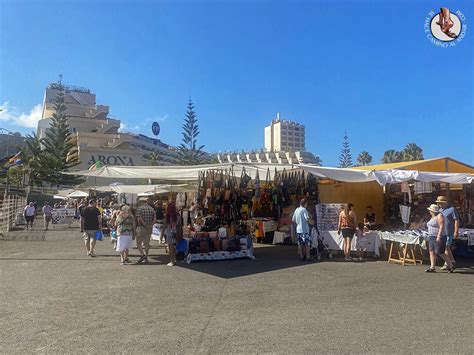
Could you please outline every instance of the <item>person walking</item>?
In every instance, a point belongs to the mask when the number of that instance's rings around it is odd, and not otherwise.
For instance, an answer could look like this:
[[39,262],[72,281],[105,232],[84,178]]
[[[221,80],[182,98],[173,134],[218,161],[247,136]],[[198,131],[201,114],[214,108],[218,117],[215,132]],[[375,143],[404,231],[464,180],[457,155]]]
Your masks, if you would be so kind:
[[49,224],[52,220],[52,213],[53,209],[49,204],[49,202],[45,202],[45,203],[42,210],[43,211],[44,219],[44,230],[48,230]]
[[310,253],[312,241],[309,225],[310,218],[309,214],[307,210],[307,202],[305,198],[300,201],[300,206],[295,210],[292,218],[292,222],[296,225],[296,229],[298,249],[298,253],[301,261],[310,261]]
[[84,233],[84,238],[87,254],[87,255],[95,258],[94,249],[96,242],[96,233],[101,229],[100,227],[102,223],[100,210],[96,206],[96,200],[91,199],[88,206],[82,209],[81,218],[81,232]]
[[116,251],[120,252],[121,260],[121,265],[125,265],[130,261],[128,257],[130,248],[132,247],[133,239],[135,239],[136,233],[136,224],[134,216],[130,212],[130,207],[126,205],[122,206],[122,207],[115,220],[115,225],[117,233],[117,238]]
[[351,254],[351,249],[352,239],[356,231],[356,215],[353,209],[354,205],[352,203],[348,203],[344,209],[340,212],[339,217],[338,230],[338,234],[342,234],[344,240],[343,245],[343,250],[345,257],[345,261],[352,261]]
[[29,226],[32,230],[35,217],[36,210],[33,202],[31,202],[25,207],[24,211],[24,215],[26,222],[26,230],[30,229],[29,228]]
[[152,232],[153,226],[156,221],[156,213],[154,209],[149,205],[147,200],[145,197],[141,197],[138,202],[138,207],[136,211],[137,232],[136,243],[138,249],[141,255],[140,259],[136,262],[139,264],[144,262],[148,264],[148,257],[150,246],[150,240]]
[[181,234],[181,237],[183,232],[179,233],[179,229],[182,228],[181,222],[181,218],[176,208],[174,201],[170,201],[167,205],[166,208],[164,220],[164,224],[162,230],[162,234],[164,234],[168,248],[168,250],[170,257],[170,261],[166,266],[174,266],[176,263],[176,250],[175,246]]
[[[451,262],[453,269],[457,268],[456,267],[456,262],[453,255],[452,250],[453,241],[459,237],[459,222],[460,220],[459,215],[455,207],[449,205],[446,196],[438,196],[436,203],[440,208],[440,213],[442,213],[444,217],[444,223],[445,231],[447,238],[445,251],[445,255]],[[449,268],[446,262],[440,270],[448,270]]]
[[432,204],[428,209],[431,215],[431,219],[427,222],[428,232],[429,235],[428,240],[430,260],[430,268],[426,269],[425,272],[432,273],[436,272],[435,265],[436,267],[437,256],[441,257],[446,263],[448,267],[447,270],[450,274],[454,271],[453,266],[451,262],[448,257],[443,253],[445,253],[447,237],[445,233],[445,219],[438,205]]

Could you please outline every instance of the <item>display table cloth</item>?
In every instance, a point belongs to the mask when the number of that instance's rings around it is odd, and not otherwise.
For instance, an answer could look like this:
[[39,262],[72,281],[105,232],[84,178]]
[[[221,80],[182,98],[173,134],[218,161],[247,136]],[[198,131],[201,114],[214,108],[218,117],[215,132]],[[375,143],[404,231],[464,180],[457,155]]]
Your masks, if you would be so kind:
[[418,244],[424,248],[425,244],[424,241],[426,237],[428,237],[427,233],[421,232],[409,231],[405,231],[387,232],[377,231],[381,239],[384,240],[397,242],[405,244]]
[[408,262],[415,265],[422,264],[422,253],[421,248],[426,249],[426,242],[425,240],[428,236],[427,232],[422,230],[408,230],[406,231],[382,232],[378,232],[383,240],[390,242],[390,249],[388,255],[388,262],[398,263],[404,265]]
[[[208,261],[229,260],[233,259],[246,258],[255,259],[253,252],[253,244],[251,236],[247,236],[247,243],[246,250],[234,251],[231,252],[227,251],[219,251],[204,253],[197,253],[191,254],[190,252],[187,256],[186,261],[189,264],[194,261]],[[245,236],[241,237],[245,239]]]
[[466,239],[467,241],[468,246],[473,246],[474,244],[474,229],[459,229],[459,238],[462,239]]
[[[342,234],[340,235],[335,231],[320,231],[320,238],[327,247],[331,250],[343,250],[343,239]],[[379,257],[380,242],[380,238],[377,232],[372,232],[365,233],[365,237],[367,238],[366,252],[372,252]],[[357,238],[356,236],[352,239],[351,248],[352,252],[357,250]],[[313,238],[313,246],[317,246],[317,242],[316,238]]]
[[283,243],[285,239],[286,238],[290,236],[290,234],[286,232],[276,231],[274,233],[273,243],[274,245],[276,244]]

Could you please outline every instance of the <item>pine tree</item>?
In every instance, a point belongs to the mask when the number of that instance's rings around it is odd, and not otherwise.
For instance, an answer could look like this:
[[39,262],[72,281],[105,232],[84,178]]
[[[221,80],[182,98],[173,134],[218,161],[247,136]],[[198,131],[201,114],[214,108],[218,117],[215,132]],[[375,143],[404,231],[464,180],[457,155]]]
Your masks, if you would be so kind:
[[197,146],[197,136],[200,134],[197,122],[196,115],[192,101],[190,99],[187,106],[187,111],[185,117],[185,121],[182,127],[183,129],[182,135],[183,135],[182,143],[180,144],[178,154],[178,158],[181,165],[196,165],[201,164],[204,160],[203,158],[205,153],[202,150],[205,145]]
[[350,146],[349,139],[347,135],[347,132],[345,132],[344,140],[343,142],[343,146],[339,160],[340,164],[339,165],[340,168],[347,168],[352,166],[353,165],[351,152],[350,151]]
[[62,174],[79,164],[78,157],[78,152],[74,140],[74,136],[71,134],[65,113],[66,110],[64,93],[62,85],[59,85],[60,90],[54,101],[54,112],[51,118],[50,128],[46,132],[43,142],[44,150],[44,163],[47,164],[43,168],[49,171],[48,175],[44,177],[44,181],[54,184],[63,185],[71,185],[82,181],[74,176]]

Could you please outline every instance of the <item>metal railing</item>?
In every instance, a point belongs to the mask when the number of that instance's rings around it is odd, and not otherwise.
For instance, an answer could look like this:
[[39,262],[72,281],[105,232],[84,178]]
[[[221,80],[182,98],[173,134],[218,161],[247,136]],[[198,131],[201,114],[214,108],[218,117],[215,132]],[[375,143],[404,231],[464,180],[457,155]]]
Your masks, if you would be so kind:
[[10,231],[12,227],[16,225],[19,221],[16,219],[22,215],[24,208],[26,205],[27,199],[25,196],[15,195],[4,195],[2,200],[0,200],[0,233],[4,236]]

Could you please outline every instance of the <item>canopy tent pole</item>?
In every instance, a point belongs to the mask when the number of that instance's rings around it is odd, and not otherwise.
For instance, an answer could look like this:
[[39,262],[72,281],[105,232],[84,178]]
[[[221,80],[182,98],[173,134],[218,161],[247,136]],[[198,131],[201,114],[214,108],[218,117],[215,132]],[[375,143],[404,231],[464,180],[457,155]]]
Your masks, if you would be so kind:
[[[448,183],[445,184],[446,188],[446,197],[449,203],[450,201],[451,203],[450,192],[450,184]],[[445,158],[445,172],[448,173],[449,171],[449,163],[448,158]]]

